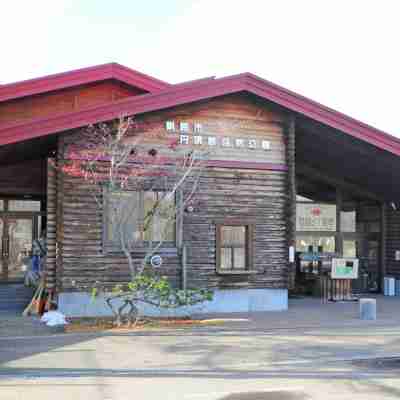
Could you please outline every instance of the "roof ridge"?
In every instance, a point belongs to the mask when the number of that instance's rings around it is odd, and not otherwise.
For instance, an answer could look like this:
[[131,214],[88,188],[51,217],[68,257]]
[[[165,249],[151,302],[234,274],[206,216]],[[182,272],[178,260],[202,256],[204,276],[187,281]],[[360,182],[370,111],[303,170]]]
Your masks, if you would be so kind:
[[113,63],[103,63],[105,64],[100,64],[92,66],[79,68],[66,71],[48,74],[38,77],[20,80],[21,81],[15,81],[1,84],[2,88],[9,86],[13,86],[43,80],[43,79],[54,78],[72,73],[84,72],[89,71],[95,70],[101,68],[111,67]]

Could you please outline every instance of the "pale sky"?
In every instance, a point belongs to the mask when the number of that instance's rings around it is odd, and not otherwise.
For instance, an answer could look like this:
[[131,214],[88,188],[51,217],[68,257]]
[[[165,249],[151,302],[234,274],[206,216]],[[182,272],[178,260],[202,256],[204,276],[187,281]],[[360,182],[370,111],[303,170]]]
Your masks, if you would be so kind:
[[195,1],[187,0],[1,0],[0,7],[0,83],[7,83],[113,61],[173,83],[213,75],[220,76],[249,71],[388,132],[400,137],[399,103],[397,97],[400,87],[399,24],[400,0],[200,0]]

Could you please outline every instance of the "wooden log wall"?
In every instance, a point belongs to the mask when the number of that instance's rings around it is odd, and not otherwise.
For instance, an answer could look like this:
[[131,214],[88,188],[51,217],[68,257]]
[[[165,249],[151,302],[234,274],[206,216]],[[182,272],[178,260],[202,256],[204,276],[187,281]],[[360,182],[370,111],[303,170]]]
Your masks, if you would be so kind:
[[[62,237],[62,249],[58,248],[62,253],[62,271],[58,270],[60,290],[68,291],[89,289],[97,282],[110,287],[129,281],[129,271],[126,258],[122,253],[107,253],[103,251],[102,235],[103,229],[103,216],[93,196],[93,187],[81,178],[64,175],[63,187],[64,191],[62,203],[63,222]],[[165,256],[161,274],[168,276],[174,286],[180,286],[180,261],[176,252]],[[141,261],[142,253],[135,253],[134,262]],[[99,197],[101,200],[101,193],[97,193]]]
[[46,287],[51,290],[56,289],[56,224],[57,202],[57,171],[55,167],[56,159],[47,159],[47,226],[46,228],[47,240],[46,275]]
[[56,239],[56,289],[59,292],[63,286],[63,257],[64,235],[64,229],[67,223],[64,216],[64,204],[65,194],[64,181],[67,176],[63,173],[62,169],[64,161],[65,143],[65,137],[61,135],[58,138],[56,164],[56,192],[57,190],[56,199],[56,233],[55,231]]
[[[136,117],[139,126],[143,126],[144,132],[156,132],[162,136],[172,135],[165,130],[165,120],[174,120],[177,126],[182,121],[201,123],[204,130],[201,134],[206,137],[212,135],[220,139],[224,137],[258,139],[258,149],[214,147],[211,158],[215,160],[231,160],[247,163],[252,162],[269,163],[271,168],[254,169],[244,168],[228,168],[210,167],[203,170],[193,204],[195,211],[183,215],[183,242],[187,247],[187,287],[238,288],[286,288],[288,279],[287,256],[287,234],[288,186],[283,118],[277,110],[248,95],[233,95]],[[58,190],[63,192],[59,198],[61,215],[58,251],[62,253],[62,266],[57,269],[60,290],[71,291],[93,286],[96,281],[112,286],[117,283],[126,282],[129,278],[127,263],[123,254],[104,253],[102,244],[103,222],[102,211],[94,201],[89,183],[80,178],[64,175],[62,184],[58,182]],[[254,225],[253,256],[254,263],[249,274],[237,275],[219,275],[216,270],[216,223],[233,218]],[[160,271],[176,286],[182,286],[182,267],[178,249],[169,252],[159,251],[165,259]],[[67,143],[73,143],[79,135],[79,131],[65,136]],[[271,148],[266,151],[260,149],[261,140],[270,140]],[[192,145],[193,131],[191,133],[188,148]],[[64,146],[59,153],[65,155]]]
[[[189,143],[181,146],[182,150],[190,148],[208,151],[210,154],[209,159],[224,162],[250,162],[262,164],[268,163],[273,165],[286,166],[286,139],[283,130],[286,122],[284,116],[272,106],[267,106],[252,95],[230,95],[177,107],[162,111],[149,113],[142,116],[136,116],[136,122],[139,131],[148,133],[148,146],[157,146],[162,140],[175,139],[179,141],[181,135],[187,135]],[[166,132],[165,125],[166,120],[172,120],[175,124],[175,132]],[[189,126],[189,133],[180,132],[180,122],[187,122]],[[268,141],[270,145],[270,150],[263,150],[261,146],[262,139]],[[237,138],[245,140],[244,147],[237,147],[234,143]],[[206,143],[211,136],[217,140],[216,146],[210,146]],[[256,148],[249,148],[247,141],[251,139],[255,140],[257,144]],[[194,144],[194,138],[198,135],[202,136],[202,145]],[[197,134],[194,130],[194,123],[201,124],[201,132]],[[228,146],[222,145],[222,140],[227,137],[230,141]],[[168,149],[162,149],[166,155]]]
[[[187,247],[187,273],[188,287],[233,288],[237,287],[254,288],[287,288],[287,251],[285,215],[286,209],[286,172],[272,171],[238,170],[216,169],[206,170],[201,178],[199,189],[194,199],[194,212],[184,214],[184,228],[183,232],[184,242]],[[253,264],[250,268],[252,273],[241,275],[219,275],[216,271],[216,222],[223,222],[231,219],[248,224],[254,224],[253,257]]]
[[[82,178],[62,174],[62,183],[58,182],[58,191],[62,192],[62,196],[58,196],[57,237],[57,285],[58,291],[79,291],[90,290],[97,282],[111,288],[118,284],[125,283],[130,280],[129,271],[126,258],[122,253],[106,252],[103,247],[103,211],[98,205],[95,199],[102,200],[102,193]],[[176,250],[173,252],[161,252],[163,258],[162,275],[167,276],[174,287],[181,287],[181,272],[180,259]],[[135,252],[133,261],[138,264],[143,258],[143,252]],[[59,150],[62,155],[65,148],[63,144]]]
[[[296,121],[294,115],[290,115],[287,122],[286,133],[287,138],[286,149],[286,161],[288,166],[287,183],[287,191],[288,195],[287,202],[287,248],[293,247],[295,251],[296,243],[296,168],[295,156],[296,152]],[[295,262],[290,262],[288,254],[288,258],[287,262],[288,270],[288,285],[289,289],[294,289],[296,276],[296,267]]]

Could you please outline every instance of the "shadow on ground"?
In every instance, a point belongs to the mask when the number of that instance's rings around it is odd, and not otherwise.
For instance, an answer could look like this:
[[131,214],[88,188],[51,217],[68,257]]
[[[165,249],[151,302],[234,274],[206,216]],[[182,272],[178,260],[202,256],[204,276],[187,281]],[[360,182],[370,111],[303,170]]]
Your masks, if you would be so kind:
[[63,350],[64,347],[90,341],[102,336],[101,334],[97,334],[67,335],[63,334],[61,335],[57,335],[38,337],[31,337],[24,339],[4,338],[0,338],[0,374],[5,363],[29,357],[39,353],[58,352],[60,353],[60,365],[62,362],[62,354],[66,352],[84,352],[86,351],[95,352],[95,350],[89,349],[73,349]]

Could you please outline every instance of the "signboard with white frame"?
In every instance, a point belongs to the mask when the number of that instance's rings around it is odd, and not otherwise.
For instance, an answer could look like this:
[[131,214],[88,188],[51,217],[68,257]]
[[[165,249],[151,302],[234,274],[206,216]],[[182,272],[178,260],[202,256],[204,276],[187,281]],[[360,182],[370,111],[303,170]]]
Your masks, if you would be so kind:
[[312,204],[298,203],[296,211],[296,230],[300,232],[301,231],[319,231],[317,232],[327,231],[332,232],[336,231],[336,206],[328,204]]
[[358,279],[358,272],[359,260],[354,258],[333,258],[332,261],[331,279]]

